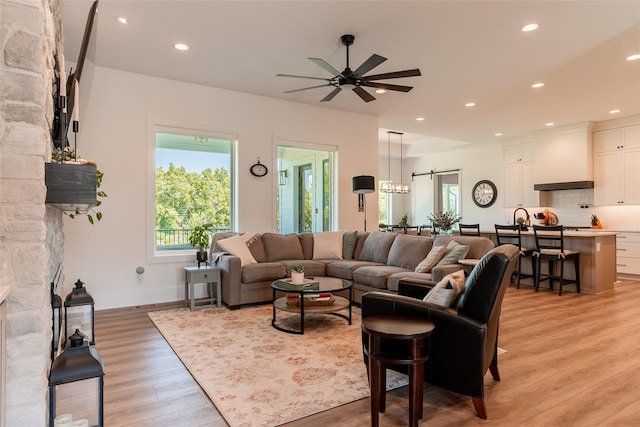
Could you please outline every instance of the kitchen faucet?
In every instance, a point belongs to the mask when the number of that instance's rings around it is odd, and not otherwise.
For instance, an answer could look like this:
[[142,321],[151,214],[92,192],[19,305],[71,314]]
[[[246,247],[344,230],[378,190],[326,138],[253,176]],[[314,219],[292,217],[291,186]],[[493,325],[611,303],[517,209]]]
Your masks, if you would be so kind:
[[519,210],[523,210],[525,212],[526,216],[524,224],[523,223],[524,227],[521,226],[522,229],[531,225],[530,222],[530,216],[528,212],[525,208],[521,207],[519,207],[513,211],[513,223],[516,224],[516,214]]

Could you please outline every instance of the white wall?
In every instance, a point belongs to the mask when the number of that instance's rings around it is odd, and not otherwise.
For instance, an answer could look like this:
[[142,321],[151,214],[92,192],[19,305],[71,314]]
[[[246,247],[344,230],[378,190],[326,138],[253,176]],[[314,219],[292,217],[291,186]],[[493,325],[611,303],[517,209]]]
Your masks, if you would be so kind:
[[[172,301],[183,298],[182,266],[186,263],[147,263],[147,185],[146,181],[148,122],[238,135],[237,157],[238,231],[276,231],[275,203],[278,181],[274,144],[277,138],[338,146],[337,229],[362,229],[362,214],[357,212],[357,197],[352,192],[351,177],[364,174],[378,176],[377,130],[378,126],[376,117],[323,108],[108,69],[95,67],[92,80],[84,79],[81,94],[80,129],[78,148],[84,158],[95,160],[105,175],[102,188],[108,195],[101,208],[105,218],[92,227],[82,215],[74,220],[65,219],[65,270],[69,283],[64,284],[67,292],[78,277],[85,282],[99,309]],[[252,177],[248,168],[258,158],[269,167],[270,174],[263,178]],[[375,198],[369,197],[368,222],[377,224],[377,206]],[[144,266],[143,283],[137,283],[136,266]]]

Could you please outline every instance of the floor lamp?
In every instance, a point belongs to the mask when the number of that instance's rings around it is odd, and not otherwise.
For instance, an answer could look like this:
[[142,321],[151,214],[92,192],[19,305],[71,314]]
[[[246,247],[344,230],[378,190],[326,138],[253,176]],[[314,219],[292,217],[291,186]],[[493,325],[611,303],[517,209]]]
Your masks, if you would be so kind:
[[366,203],[365,194],[372,193],[375,191],[375,180],[373,176],[361,175],[362,176],[357,176],[352,179],[353,192],[358,194],[358,208],[359,212],[364,212],[364,231],[368,230],[367,229],[366,222]]

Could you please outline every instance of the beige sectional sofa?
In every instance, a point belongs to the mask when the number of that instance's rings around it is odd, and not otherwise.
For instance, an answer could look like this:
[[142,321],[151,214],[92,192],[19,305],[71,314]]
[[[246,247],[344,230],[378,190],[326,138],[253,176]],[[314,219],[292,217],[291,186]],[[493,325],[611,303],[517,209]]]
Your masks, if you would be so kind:
[[[430,272],[420,273],[415,271],[417,265],[426,258],[433,247],[449,244],[452,239],[460,244],[470,246],[466,258],[479,259],[495,246],[492,241],[484,237],[452,236],[429,237],[386,232],[343,231],[338,232],[287,234],[266,233],[260,234],[247,233],[243,237],[245,241],[238,246],[247,253],[237,253],[236,249],[229,251],[229,237],[240,237],[239,233],[215,233],[211,249],[211,259],[217,259],[217,266],[221,268],[222,301],[230,308],[234,309],[246,304],[270,302],[272,298],[271,282],[290,276],[292,264],[304,264],[306,277],[329,276],[353,281],[354,303],[359,304],[364,293],[372,290],[397,293],[399,281],[404,278],[410,278],[428,285],[434,284],[447,274],[460,269],[462,265],[455,263],[435,265]],[[335,247],[339,238],[342,247]]]

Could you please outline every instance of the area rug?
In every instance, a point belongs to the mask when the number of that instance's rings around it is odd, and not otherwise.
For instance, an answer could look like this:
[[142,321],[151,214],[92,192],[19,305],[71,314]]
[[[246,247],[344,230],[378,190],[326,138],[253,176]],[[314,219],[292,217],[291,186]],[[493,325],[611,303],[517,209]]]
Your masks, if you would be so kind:
[[[231,427],[254,426],[275,426],[370,396],[361,346],[360,311],[354,307],[352,325],[340,317],[329,315],[305,315],[305,335],[294,335],[278,331],[271,326],[272,309],[269,305],[231,310],[221,308],[203,309],[192,312],[185,308],[148,313],[150,318]],[[389,390],[407,384],[407,376],[388,370],[387,381]],[[283,319],[283,326],[294,328],[299,325],[299,318],[288,313],[278,312],[278,322]]]

